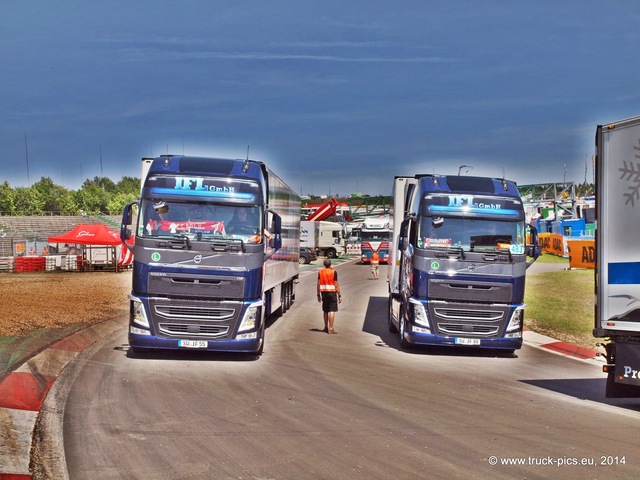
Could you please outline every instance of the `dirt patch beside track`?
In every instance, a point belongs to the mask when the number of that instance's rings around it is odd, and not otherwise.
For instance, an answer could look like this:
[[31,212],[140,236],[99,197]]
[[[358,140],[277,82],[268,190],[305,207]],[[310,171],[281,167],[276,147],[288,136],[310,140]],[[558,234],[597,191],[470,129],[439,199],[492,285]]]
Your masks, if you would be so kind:
[[128,313],[128,301],[127,296],[131,289],[131,271],[119,272],[39,272],[19,274],[0,274],[0,295],[2,306],[0,316],[0,336],[27,336],[40,329],[64,329],[93,324]]

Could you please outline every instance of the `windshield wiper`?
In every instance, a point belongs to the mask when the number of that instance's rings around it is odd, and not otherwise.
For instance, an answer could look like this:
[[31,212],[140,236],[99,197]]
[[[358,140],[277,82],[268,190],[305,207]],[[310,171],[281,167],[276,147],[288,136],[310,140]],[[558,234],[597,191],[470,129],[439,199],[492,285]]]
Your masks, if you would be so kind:
[[179,234],[172,237],[166,241],[160,241],[156,244],[160,247],[165,248],[191,249],[191,243],[189,237],[185,234]]
[[244,252],[245,250],[244,241],[241,239],[225,239],[223,240],[218,239],[210,241],[210,247],[212,251],[219,252],[231,251],[234,252]]
[[444,258],[448,258],[451,254],[457,254],[460,258],[465,259],[465,255],[464,250],[462,246],[448,246],[445,250],[437,251],[435,254],[436,257]]
[[510,262],[513,262],[513,258],[510,249],[499,249],[494,253],[483,253],[483,259],[489,261],[503,260],[507,260],[507,257]]

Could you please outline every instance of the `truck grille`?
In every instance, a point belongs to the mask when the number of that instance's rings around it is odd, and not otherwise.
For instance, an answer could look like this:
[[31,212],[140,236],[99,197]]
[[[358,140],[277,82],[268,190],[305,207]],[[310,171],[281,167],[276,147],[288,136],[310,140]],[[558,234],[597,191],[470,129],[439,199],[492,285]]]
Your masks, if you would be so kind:
[[430,318],[434,329],[434,333],[447,336],[474,337],[482,337],[489,338],[499,336],[508,320],[509,307],[492,305],[489,309],[485,304],[459,304],[454,306],[431,303],[429,307]]
[[242,311],[242,303],[238,302],[156,298],[151,297],[149,301],[152,322],[159,337],[189,339],[227,339],[233,334]]
[[450,319],[461,319],[485,321],[493,321],[500,320],[504,312],[492,310],[493,311],[477,310],[456,309],[448,308],[434,308],[434,313],[439,317]]
[[499,326],[468,325],[466,324],[455,324],[439,323],[438,328],[441,333],[459,336],[469,335],[478,336],[495,336],[499,330]]
[[212,277],[205,274],[200,275],[176,273],[169,273],[163,276],[149,275],[148,280],[148,289],[150,294],[199,298],[238,299],[242,299],[244,295],[244,278],[232,276],[220,276]]
[[428,284],[429,294],[430,298],[441,300],[455,301],[481,302],[489,298],[491,302],[502,303],[507,303],[511,301],[512,293],[512,285],[508,283],[504,283],[481,281],[467,281],[452,279],[430,279]]
[[197,307],[170,305],[155,305],[155,312],[159,317],[176,319],[179,318],[185,318],[190,319],[197,318],[201,320],[214,321],[219,321],[232,318],[234,314],[234,309],[210,308],[212,307]]
[[158,330],[167,336],[178,336],[182,338],[192,337],[195,336],[199,338],[214,338],[225,336],[229,330],[229,326],[205,325],[184,324],[168,323],[158,323]]

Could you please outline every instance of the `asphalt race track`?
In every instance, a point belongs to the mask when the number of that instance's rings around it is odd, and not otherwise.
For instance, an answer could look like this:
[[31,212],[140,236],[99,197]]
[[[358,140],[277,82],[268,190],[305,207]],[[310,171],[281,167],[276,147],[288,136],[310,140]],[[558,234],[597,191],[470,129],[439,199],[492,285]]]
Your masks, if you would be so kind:
[[324,334],[320,305],[315,298],[315,268],[304,268],[292,308],[268,327],[264,353],[260,358],[190,352],[129,356],[125,328],[120,328],[78,356],[56,381],[53,397],[59,402],[47,423],[38,427],[49,432],[47,442],[58,454],[43,452],[43,463],[50,457],[65,458],[69,479],[167,478],[389,479],[468,479],[559,478],[640,479],[640,400],[605,400],[605,378],[597,361],[572,359],[528,344],[511,357],[469,350],[401,350],[397,336],[388,332],[386,267],[381,267],[381,280],[373,281],[368,267],[350,261],[337,266],[343,297],[336,321],[337,335]]

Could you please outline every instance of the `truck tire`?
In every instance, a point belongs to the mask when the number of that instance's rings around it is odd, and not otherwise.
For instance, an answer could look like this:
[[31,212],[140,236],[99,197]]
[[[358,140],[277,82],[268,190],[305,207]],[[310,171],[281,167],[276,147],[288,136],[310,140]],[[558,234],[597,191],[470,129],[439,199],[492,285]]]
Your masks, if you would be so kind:
[[328,249],[325,254],[327,258],[331,259],[336,258],[336,251],[333,249]]
[[402,307],[400,308],[399,323],[399,331],[400,345],[403,350],[408,350],[412,348],[412,345],[406,340],[404,336],[406,327],[406,321],[404,317],[404,308]]
[[271,315],[272,303],[272,294],[273,290],[269,290],[268,292],[265,292],[264,301],[264,306],[265,312],[263,318],[264,316],[264,322],[266,326],[267,324],[268,326]]
[[281,295],[280,299],[281,309],[281,313],[284,314],[288,310],[287,295],[287,283],[283,283],[280,288],[281,288]]
[[263,354],[265,341],[265,330],[263,329],[261,336],[261,343],[259,348],[256,352],[257,357],[258,356],[260,356]]
[[398,334],[398,330],[396,327],[393,323],[392,318],[393,317],[392,312],[392,295],[389,295],[388,306],[388,328],[390,333]]

